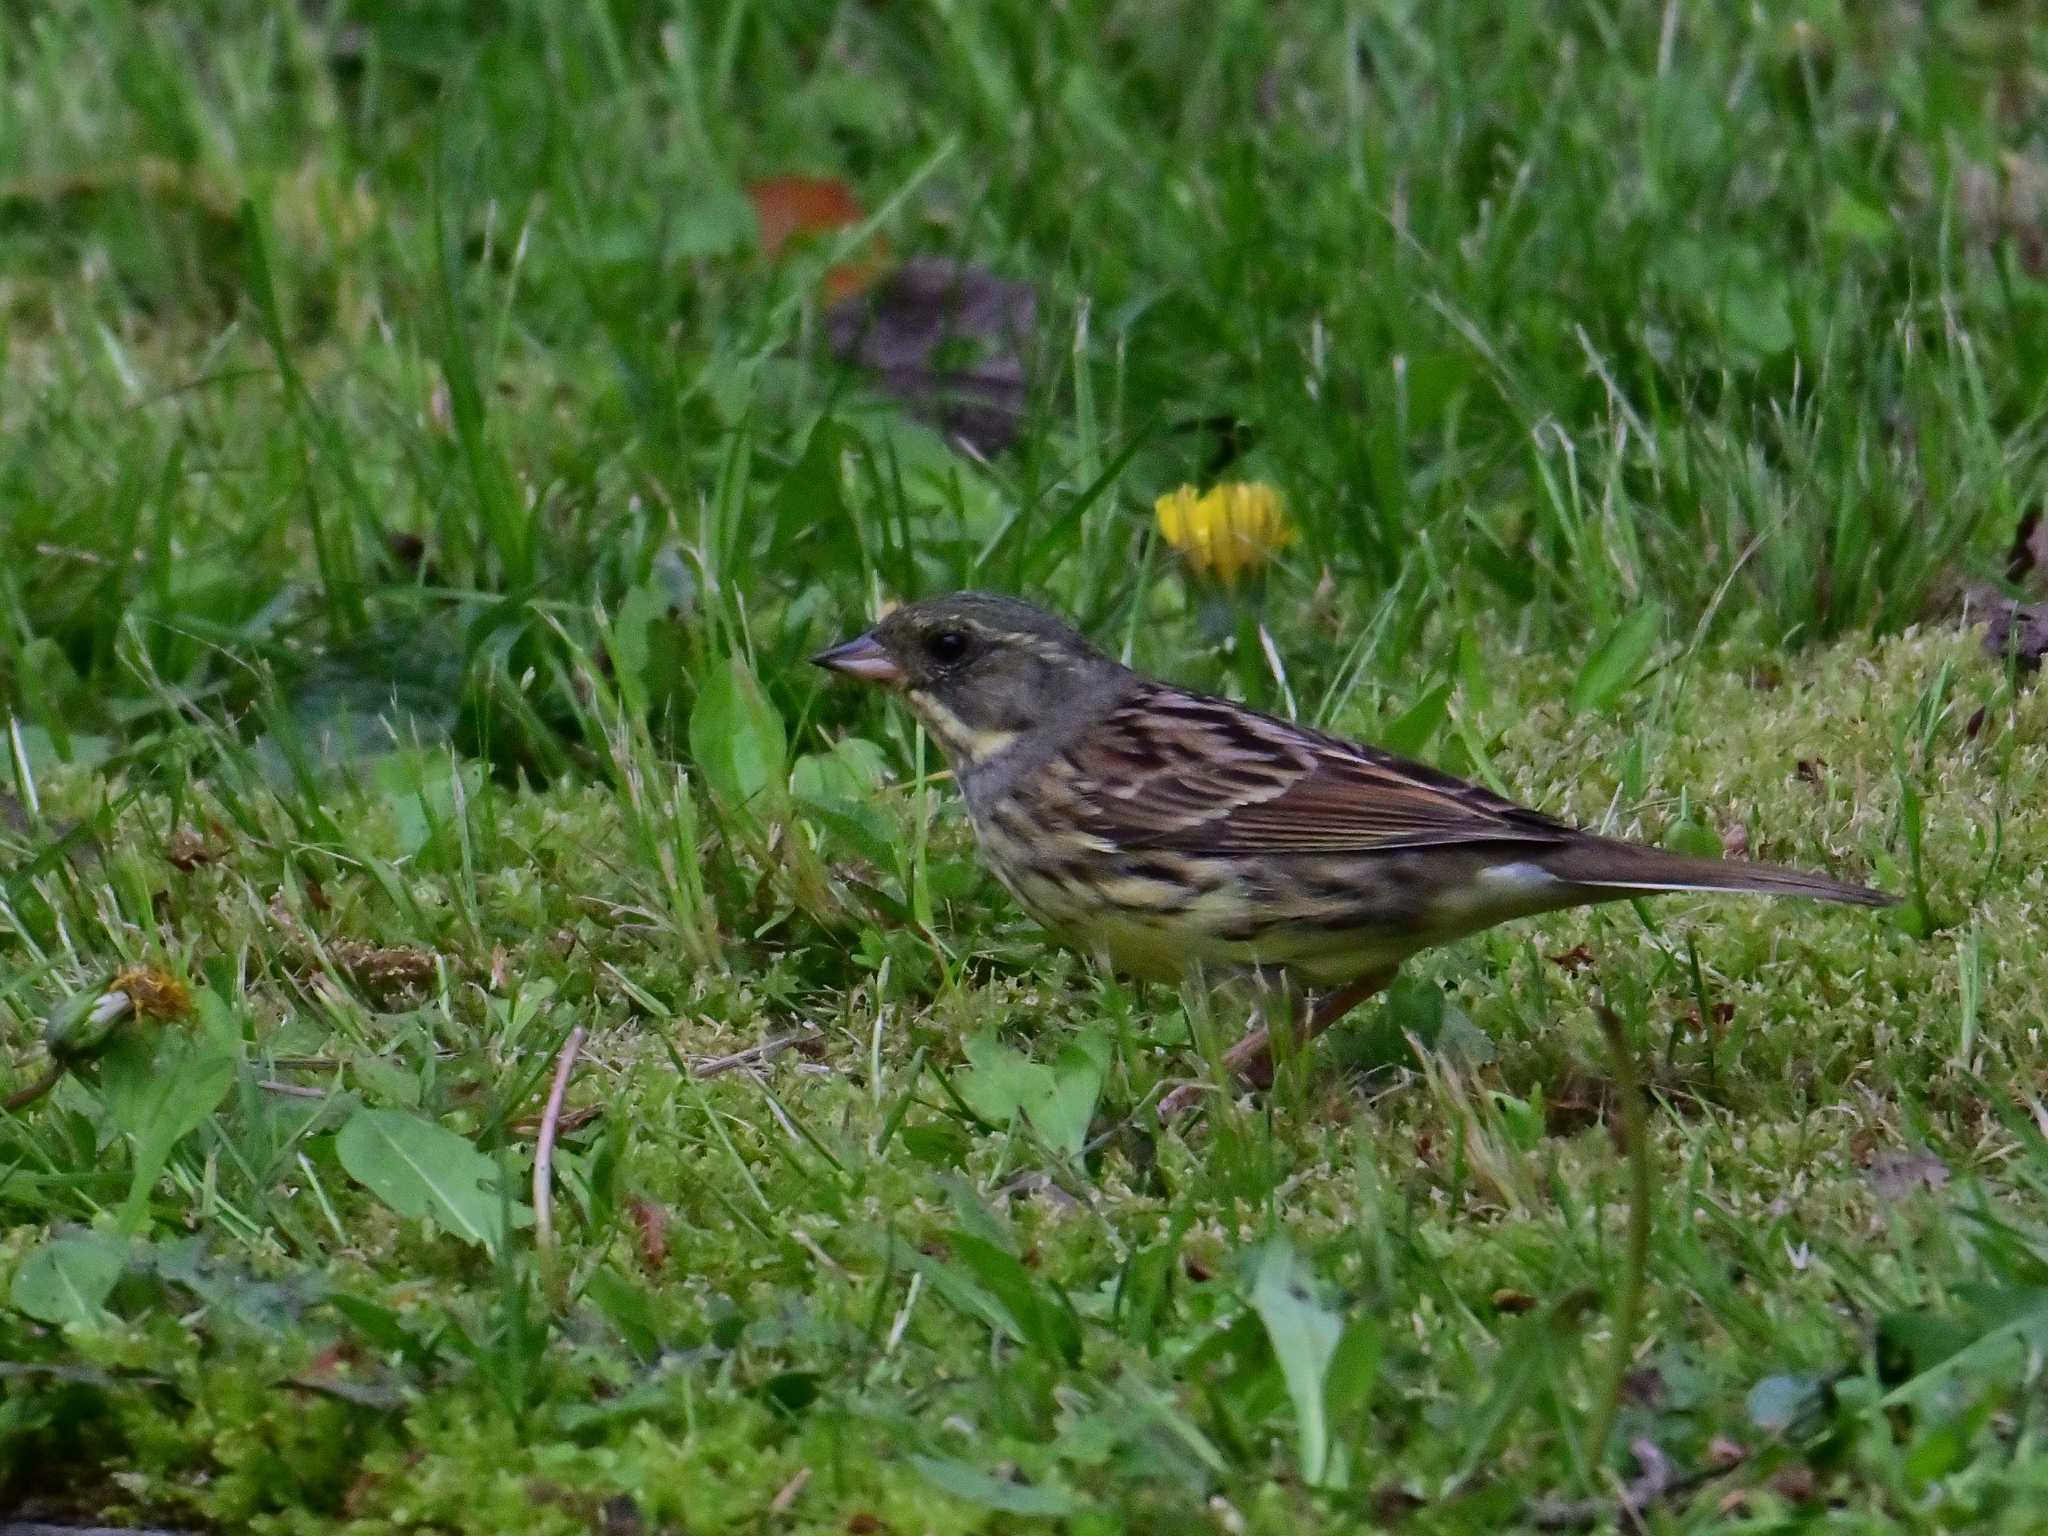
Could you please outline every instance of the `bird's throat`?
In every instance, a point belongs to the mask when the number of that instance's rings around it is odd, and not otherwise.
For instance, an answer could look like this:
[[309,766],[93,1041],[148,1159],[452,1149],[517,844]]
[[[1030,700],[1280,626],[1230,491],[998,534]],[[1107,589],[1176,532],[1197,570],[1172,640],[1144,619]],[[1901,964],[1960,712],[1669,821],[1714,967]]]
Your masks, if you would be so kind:
[[1016,729],[971,725],[927,690],[909,690],[907,700],[957,769],[963,770],[988,764],[1014,746],[1022,733]]

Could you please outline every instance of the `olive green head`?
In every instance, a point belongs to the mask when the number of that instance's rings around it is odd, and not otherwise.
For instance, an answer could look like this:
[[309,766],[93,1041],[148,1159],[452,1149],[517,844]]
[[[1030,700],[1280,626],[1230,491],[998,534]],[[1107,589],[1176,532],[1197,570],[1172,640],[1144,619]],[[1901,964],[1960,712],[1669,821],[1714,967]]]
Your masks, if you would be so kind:
[[957,764],[971,765],[1003,751],[1025,733],[1058,716],[1063,704],[1121,669],[1064,620],[1028,602],[996,594],[965,592],[931,598],[900,606],[865,633],[812,657],[818,666],[897,690]]

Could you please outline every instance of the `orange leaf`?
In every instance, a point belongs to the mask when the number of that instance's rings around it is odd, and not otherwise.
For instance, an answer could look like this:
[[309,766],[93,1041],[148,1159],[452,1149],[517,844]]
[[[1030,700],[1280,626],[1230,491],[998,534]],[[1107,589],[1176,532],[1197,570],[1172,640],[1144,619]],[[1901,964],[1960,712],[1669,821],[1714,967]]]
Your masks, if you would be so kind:
[[858,223],[866,215],[846,184],[835,178],[786,175],[753,182],[746,188],[759,226],[759,244],[763,254],[773,257],[793,236],[812,235]]
[[[793,239],[816,236],[860,223],[867,214],[845,183],[836,178],[786,174],[749,183],[746,190],[756,216],[761,254],[773,258]],[[867,288],[880,275],[887,252],[886,242],[878,235],[868,250],[852,261],[835,266],[824,277],[826,296],[835,302]]]

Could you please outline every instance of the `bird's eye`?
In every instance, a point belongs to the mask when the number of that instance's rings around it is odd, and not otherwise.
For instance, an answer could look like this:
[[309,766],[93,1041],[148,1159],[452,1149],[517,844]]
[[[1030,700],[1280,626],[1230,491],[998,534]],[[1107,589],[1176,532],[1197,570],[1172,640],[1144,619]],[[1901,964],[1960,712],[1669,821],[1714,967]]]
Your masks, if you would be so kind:
[[969,639],[963,632],[956,630],[940,630],[929,635],[925,641],[925,650],[933,661],[942,665],[957,663],[965,656],[969,648]]

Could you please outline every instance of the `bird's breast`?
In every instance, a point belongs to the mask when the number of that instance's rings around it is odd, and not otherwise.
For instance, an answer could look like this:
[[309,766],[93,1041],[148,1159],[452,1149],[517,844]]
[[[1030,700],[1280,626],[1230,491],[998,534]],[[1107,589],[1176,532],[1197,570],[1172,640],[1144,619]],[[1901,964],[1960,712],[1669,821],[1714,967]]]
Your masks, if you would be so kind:
[[970,808],[986,863],[1022,906],[1062,938],[1129,974],[1158,979],[1176,978],[1201,965],[1269,964],[1295,967],[1312,980],[1341,979],[1396,961],[1414,950],[1421,925],[1411,882],[1392,867],[1366,872],[1356,860],[1293,860],[1125,848],[1062,817],[1048,815],[1036,799],[1014,796]]

